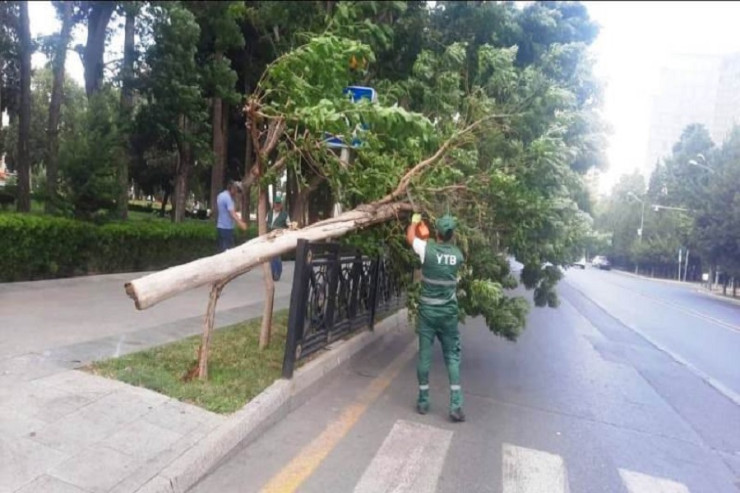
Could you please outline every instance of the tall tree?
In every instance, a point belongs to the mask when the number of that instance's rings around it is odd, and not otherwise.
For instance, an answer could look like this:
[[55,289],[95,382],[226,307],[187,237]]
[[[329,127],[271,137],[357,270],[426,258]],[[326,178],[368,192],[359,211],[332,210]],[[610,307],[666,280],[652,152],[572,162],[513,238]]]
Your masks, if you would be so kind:
[[108,1],[83,1],[82,6],[86,13],[87,23],[87,37],[86,44],[82,50],[82,59],[84,68],[85,88],[88,98],[99,91],[102,86],[104,78],[104,64],[105,44],[108,24],[116,7],[116,2]]
[[[227,121],[229,105],[236,105],[240,100],[240,95],[236,92],[237,74],[232,68],[227,52],[243,48],[245,42],[239,22],[246,14],[244,3],[239,1],[216,2],[207,1],[203,2],[185,2],[186,7],[194,13],[200,27],[200,38],[198,54],[199,63],[206,75],[203,79],[204,94],[211,98],[211,121],[213,162],[211,172],[210,200],[211,210],[216,210],[216,196],[223,189],[226,170],[227,150],[225,123]],[[213,214],[214,220],[217,214]]]
[[125,151],[119,161],[118,172],[118,185],[117,214],[120,219],[127,219],[128,213],[129,169],[133,160],[130,139],[131,120],[133,116],[134,102],[134,63],[136,58],[135,37],[136,18],[140,7],[139,2],[124,2],[122,7],[125,18],[124,37],[124,55],[121,73],[122,84],[120,106],[121,117],[125,130],[121,133],[125,141]]
[[62,25],[56,44],[52,60],[53,74],[53,81],[47,130],[48,136],[46,162],[46,178],[47,194],[45,208],[47,213],[55,212],[56,206],[58,189],[59,147],[59,126],[64,87],[65,66],[66,56],[73,24],[73,1],[66,2],[55,2],[55,6],[60,14]]
[[[13,116],[17,111],[19,71],[19,30],[18,26],[19,16],[19,2],[1,2],[0,7],[0,116],[7,111],[13,121]],[[0,121],[0,156],[5,154],[5,132],[2,121]]]
[[30,165],[29,144],[31,116],[31,95],[30,91],[31,81],[31,57],[33,50],[33,46],[30,33],[30,24],[27,1],[21,1],[20,6],[19,26],[20,36],[20,102],[18,144],[18,187],[17,208],[18,212],[30,212]]
[[137,115],[139,132],[152,133],[160,152],[176,150],[178,158],[174,171],[174,222],[184,220],[189,180],[193,167],[207,158],[209,127],[207,123],[208,115],[202,88],[202,75],[196,62],[197,45],[200,34],[200,29],[193,14],[178,3],[163,3],[153,7],[152,41],[145,56],[146,73],[142,81],[143,91],[147,100]]

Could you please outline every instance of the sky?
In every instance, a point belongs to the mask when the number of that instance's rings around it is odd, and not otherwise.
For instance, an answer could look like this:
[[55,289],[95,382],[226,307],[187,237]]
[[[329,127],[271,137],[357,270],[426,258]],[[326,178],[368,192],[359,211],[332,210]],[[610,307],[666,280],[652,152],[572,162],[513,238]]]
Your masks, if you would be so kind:
[[[585,1],[590,16],[601,26],[599,37],[590,49],[595,62],[594,73],[606,83],[603,116],[612,129],[608,139],[608,169],[600,178],[600,191],[607,192],[623,173],[629,173],[642,166],[646,157],[652,94],[658,89],[660,67],[674,54],[725,54],[740,52],[740,38],[737,34],[737,23],[740,18],[740,2],[600,2]],[[59,23],[50,2],[46,1],[28,2],[32,35],[48,34],[58,31]],[[73,79],[84,85],[83,70],[79,55],[69,51],[67,69]],[[120,32],[112,38],[111,47],[116,52],[105,55],[107,60],[120,56],[123,40]],[[79,28],[74,34],[73,44],[84,43],[85,31]],[[44,56],[37,52],[33,58],[34,67],[44,65]]]

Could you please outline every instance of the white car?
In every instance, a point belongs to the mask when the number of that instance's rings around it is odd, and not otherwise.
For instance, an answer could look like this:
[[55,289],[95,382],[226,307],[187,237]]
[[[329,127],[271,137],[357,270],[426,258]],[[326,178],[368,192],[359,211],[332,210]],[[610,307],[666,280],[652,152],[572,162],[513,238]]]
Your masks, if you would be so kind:
[[598,268],[602,270],[609,270],[611,269],[611,265],[609,261],[606,257],[602,256],[597,256],[593,258],[592,262],[592,266]]
[[581,269],[585,269],[586,267],[586,261],[585,257],[582,257],[581,259],[573,263],[573,267],[577,267]]

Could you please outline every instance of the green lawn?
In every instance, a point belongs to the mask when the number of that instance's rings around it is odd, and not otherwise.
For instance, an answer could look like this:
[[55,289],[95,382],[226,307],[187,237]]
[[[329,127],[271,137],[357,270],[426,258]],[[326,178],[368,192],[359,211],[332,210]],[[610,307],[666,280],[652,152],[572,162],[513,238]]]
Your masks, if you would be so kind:
[[215,331],[212,338],[209,360],[209,379],[205,382],[194,380],[185,382],[183,377],[197,364],[197,354],[201,337],[194,336],[184,340],[132,354],[92,364],[84,369],[95,374],[119,380],[126,383],[147,388],[218,413],[231,413],[242,407],[281,376],[288,310],[276,311],[273,320],[273,332],[271,344],[265,351],[258,351],[260,318]]

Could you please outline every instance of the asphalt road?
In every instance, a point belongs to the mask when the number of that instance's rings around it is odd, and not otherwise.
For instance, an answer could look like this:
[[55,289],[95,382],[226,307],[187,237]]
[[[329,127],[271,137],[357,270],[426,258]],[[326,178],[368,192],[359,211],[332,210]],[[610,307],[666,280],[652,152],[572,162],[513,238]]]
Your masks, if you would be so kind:
[[695,292],[693,288],[637,279],[615,272],[569,270],[560,288],[562,303],[558,309],[536,308],[529,314],[527,330],[516,344],[492,336],[480,320],[470,320],[463,329],[463,384],[468,422],[456,425],[447,420],[447,381],[438,344],[432,370],[432,411],[424,417],[413,412],[416,390],[413,333],[386,340],[372,347],[300,407],[250,445],[239,450],[191,491],[196,492],[399,492],[592,493],[596,492],[669,493],[737,493],[740,489],[740,406],[727,397],[738,391],[740,306]]

